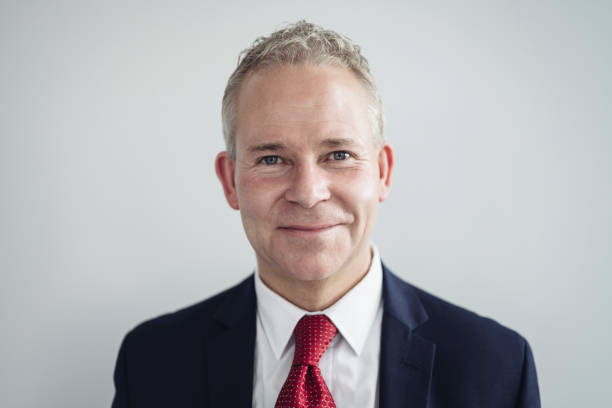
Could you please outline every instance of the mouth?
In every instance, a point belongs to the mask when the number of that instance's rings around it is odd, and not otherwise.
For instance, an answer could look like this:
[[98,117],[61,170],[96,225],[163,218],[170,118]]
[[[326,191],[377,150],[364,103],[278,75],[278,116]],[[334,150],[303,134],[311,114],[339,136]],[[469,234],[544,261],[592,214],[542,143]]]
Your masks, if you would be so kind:
[[313,236],[325,233],[332,230],[341,224],[326,224],[324,225],[291,225],[277,228],[283,232],[293,235],[300,236]]

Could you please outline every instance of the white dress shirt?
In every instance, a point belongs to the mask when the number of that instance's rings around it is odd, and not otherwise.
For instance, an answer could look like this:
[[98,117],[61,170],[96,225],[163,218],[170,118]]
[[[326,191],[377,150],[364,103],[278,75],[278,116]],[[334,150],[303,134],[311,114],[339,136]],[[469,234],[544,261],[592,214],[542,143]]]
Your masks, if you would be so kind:
[[307,314],[326,314],[339,331],[319,362],[319,368],[337,407],[341,408],[348,407],[378,408],[378,380],[382,310],[382,270],[380,258],[377,248],[371,243],[372,259],[369,271],[356,285],[339,300],[327,309],[316,312],[308,312],[292,304],[274,292],[262,282],[257,269],[255,275],[255,289],[257,300],[257,319],[253,398],[253,408],[272,408],[289,373],[292,364],[295,346],[293,332],[295,326],[301,317]]

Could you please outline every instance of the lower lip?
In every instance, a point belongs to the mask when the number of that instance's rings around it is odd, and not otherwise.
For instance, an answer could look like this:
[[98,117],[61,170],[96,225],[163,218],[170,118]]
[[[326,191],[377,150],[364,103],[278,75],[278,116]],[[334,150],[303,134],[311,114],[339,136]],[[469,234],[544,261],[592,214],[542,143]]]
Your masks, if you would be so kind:
[[306,230],[307,229],[286,228],[278,228],[282,231],[286,233],[294,236],[305,237],[313,237],[324,233],[330,231],[338,225],[333,225],[331,226],[318,229],[312,229]]

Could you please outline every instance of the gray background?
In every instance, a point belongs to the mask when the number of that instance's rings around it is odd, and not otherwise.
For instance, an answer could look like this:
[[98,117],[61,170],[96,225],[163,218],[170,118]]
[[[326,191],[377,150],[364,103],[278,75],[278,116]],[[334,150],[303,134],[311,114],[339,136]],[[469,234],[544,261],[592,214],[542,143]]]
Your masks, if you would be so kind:
[[610,313],[612,221],[611,161],[612,102],[611,1],[409,2],[238,2],[229,0],[220,2],[186,1],[159,2],[7,1],[0,2],[0,407],[108,407],[113,395],[112,372],[121,336],[142,320],[194,303],[248,276],[255,261],[236,212],[227,207],[213,169],[213,158],[221,148],[220,102],[225,83],[236,63],[238,53],[257,37],[303,17],[346,34],[362,45],[382,92],[388,122],[387,135],[395,149],[397,160],[391,197],[383,206],[374,239],[389,267],[414,284],[517,330],[529,340],[534,350],[545,407],[609,407],[612,332]]

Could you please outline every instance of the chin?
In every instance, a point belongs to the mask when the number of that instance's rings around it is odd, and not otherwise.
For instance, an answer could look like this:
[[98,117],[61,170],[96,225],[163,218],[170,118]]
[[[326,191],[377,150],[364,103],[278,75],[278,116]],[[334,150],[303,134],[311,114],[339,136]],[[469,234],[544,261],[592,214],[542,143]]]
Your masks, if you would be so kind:
[[326,279],[337,273],[341,266],[341,264],[336,257],[331,263],[328,259],[318,259],[317,255],[306,259],[302,259],[286,263],[283,268],[292,278],[302,281],[317,281]]

